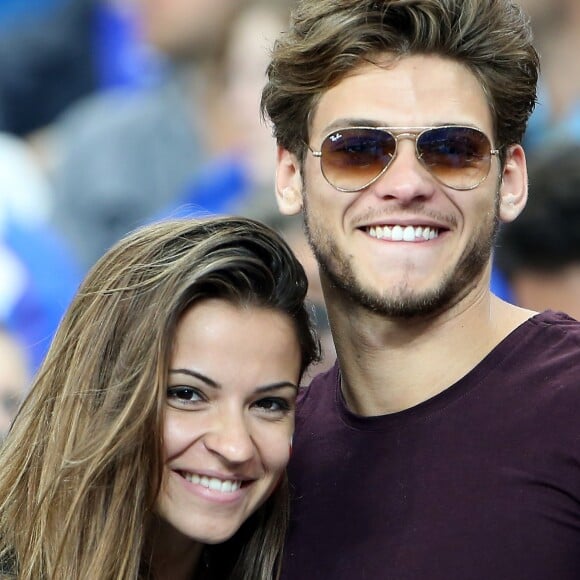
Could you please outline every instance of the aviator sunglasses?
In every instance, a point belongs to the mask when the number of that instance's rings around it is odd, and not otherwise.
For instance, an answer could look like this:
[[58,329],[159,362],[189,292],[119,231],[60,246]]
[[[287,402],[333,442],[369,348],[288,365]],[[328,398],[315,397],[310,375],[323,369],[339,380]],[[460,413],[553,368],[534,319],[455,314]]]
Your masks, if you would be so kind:
[[416,157],[429,172],[443,185],[456,190],[470,190],[479,186],[488,176],[491,165],[491,156],[500,154],[498,149],[492,149],[488,137],[478,129],[466,126],[449,125],[449,126],[403,128],[375,127],[349,127],[333,131],[324,138],[319,152],[308,146],[312,154],[320,159],[322,175],[330,185],[341,192],[357,192],[364,189],[373,183],[383,175],[397,155],[397,148],[399,139],[410,139],[415,141]]

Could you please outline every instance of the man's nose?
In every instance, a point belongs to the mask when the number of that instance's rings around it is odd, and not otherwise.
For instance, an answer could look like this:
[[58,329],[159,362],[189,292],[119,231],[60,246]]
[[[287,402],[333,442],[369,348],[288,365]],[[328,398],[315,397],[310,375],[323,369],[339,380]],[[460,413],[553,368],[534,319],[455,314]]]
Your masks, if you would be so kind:
[[397,148],[395,156],[386,170],[370,188],[375,195],[386,199],[390,198],[399,200],[403,205],[407,205],[422,198],[426,199],[432,196],[436,187],[436,180],[428,171],[417,157],[414,138],[401,135],[398,139]]

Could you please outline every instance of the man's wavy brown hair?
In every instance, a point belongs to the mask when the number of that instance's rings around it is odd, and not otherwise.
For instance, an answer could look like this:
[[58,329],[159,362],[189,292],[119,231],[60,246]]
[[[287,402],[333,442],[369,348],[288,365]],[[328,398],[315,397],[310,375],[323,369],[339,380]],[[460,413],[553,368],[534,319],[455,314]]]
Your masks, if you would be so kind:
[[438,55],[464,64],[478,79],[488,100],[495,127],[494,141],[501,147],[521,142],[528,119],[535,105],[539,65],[539,58],[533,46],[529,21],[515,2],[508,0],[301,0],[292,14],[290,29],[276,41],[267,73],[268,81],[263,91],[261,105],[262,115],[271,120],[277,142],[302,160],[309,140],[309,124],[321,94],[339,82],[356,67],[366,62],[383,62],[385,55],[395,59],[411,55]]

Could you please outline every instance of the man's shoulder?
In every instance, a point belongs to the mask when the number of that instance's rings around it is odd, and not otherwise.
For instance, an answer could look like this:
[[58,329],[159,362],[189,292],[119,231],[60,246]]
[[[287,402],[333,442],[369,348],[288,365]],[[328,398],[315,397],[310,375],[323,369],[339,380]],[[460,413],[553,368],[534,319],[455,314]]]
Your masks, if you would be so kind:
[[531,318],[511,335],[499,348],[499,358],[491,357],[486,367],[488,392],[493,394],[493,400],[526,412],[535,417],[541,425],[551,425],[555,432],[577,431],[577,415],[580,411],[580,384],[578,377],[580,370],[580,322],[561,312],[545,311]]
[[531,318],[520,334],[523,341],[521,355],[530,359],[531,365],[535,362],[540,364],[555,361],[561,362],[565,359],[573,366],[580,365],[580,322],[565,313],[547,310]]
[[336,413],[336,407],[337,387],[339,379],[339,368],[338,361],[329,369],[320,373],[313,378],[310,383],[300,388],[297,400],[297,426],[310,420],[312,416],[316,416],[316,421],[321,427],[325,417],[330,418]]
[[580,334],[580,322],[566,313],[561,311],[550,310],[546,310],[532,317],[529,321],[533,324],[539,325],[548,328],[558,328],[573,333]]
[[333,366],[313,377],[309,384],[304,385],[300,388],[298,396],[298,403],[300,407],[310,404],[321,399],[325,398],[334,391],[334,388],[337,384],[339,373],[339,365],[337,360]]

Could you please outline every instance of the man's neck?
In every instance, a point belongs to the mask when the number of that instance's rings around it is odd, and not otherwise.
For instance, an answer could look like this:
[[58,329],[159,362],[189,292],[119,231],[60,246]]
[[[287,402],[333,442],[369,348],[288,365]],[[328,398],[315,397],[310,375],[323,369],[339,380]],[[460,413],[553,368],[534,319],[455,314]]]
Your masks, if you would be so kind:
[[511,332],[535,313],[503,302],[485,289],[436,316],[414,320],[390,319],[356,306],[357,314],[353,316],[353,305],[346,306],[331,300],[327,304],[341,370],[343,395],[350,409],[356,413],[365,416],[388,414],[408,409],[442,392],[470,371]]

